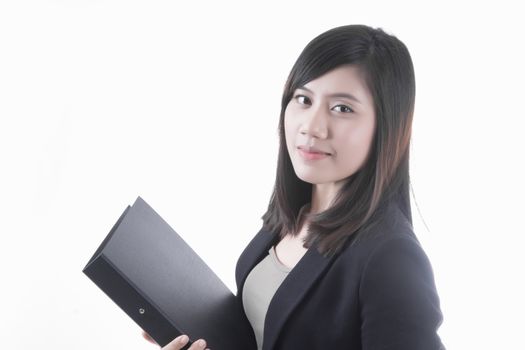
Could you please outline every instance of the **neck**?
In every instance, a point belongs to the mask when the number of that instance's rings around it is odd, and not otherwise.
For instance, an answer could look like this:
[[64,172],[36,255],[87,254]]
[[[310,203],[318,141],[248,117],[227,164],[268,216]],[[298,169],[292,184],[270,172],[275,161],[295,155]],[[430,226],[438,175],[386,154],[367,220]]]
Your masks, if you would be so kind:
[[312,190],[312,195],[310,209],[310,214],[316,214],[323,211],[327,209],[331,206],[333,201],[342,185],[342,183],[326,183],[324,184],[314,184]]

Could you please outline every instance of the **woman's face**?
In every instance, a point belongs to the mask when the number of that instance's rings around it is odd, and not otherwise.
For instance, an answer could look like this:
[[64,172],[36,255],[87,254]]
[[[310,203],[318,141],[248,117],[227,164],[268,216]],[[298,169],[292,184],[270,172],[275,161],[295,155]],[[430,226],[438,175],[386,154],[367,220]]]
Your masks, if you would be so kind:
[[358,68],[352,65],[344,65],[333,70],[295,90],[292,98],[286,107],[284,121],[286,144],[296,175],[303,181],[314,184],[333,184],[339,186],[343,184],[346,179],[360,169],[366,160],[371,146],[376,124],[373,99]]

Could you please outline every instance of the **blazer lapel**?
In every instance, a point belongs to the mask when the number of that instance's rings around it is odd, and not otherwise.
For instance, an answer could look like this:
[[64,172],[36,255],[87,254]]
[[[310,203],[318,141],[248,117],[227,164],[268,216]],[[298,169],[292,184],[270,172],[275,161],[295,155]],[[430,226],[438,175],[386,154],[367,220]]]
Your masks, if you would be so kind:
[[293,311],[300,303],[314,283],[319,278],[335,257],[326,258],[317,251],[317,247],[314,245],[308,249],[299,262],[293,268],[277,290],[272,299],[265,318],[263,350],[269,350],[273,348],[281,330],[283,329],[286,321]]

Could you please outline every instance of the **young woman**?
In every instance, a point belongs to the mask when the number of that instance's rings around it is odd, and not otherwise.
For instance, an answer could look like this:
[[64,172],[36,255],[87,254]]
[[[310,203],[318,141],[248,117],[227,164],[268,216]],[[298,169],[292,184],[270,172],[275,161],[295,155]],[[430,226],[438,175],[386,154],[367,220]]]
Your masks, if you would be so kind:
[[[412,61],[406,46],[395,37],[381,30],[362,25],[348,25],[332,29],[313,39],[305,48],[292,68],[284,89],[279,125],[280,143],[275,187],[261,229],[241,254],[236,267],[237,296],[253,329],[258,349],[400,349],[444,349],[437,332],[442,318],[431,265],[413,233],[409,192],[409,149],[415,98],[415,81]],[[181,349],[186,343],[182,335],[164,348],[168,350]],[[190,350],[205,349],[206,344],[192,344]]]

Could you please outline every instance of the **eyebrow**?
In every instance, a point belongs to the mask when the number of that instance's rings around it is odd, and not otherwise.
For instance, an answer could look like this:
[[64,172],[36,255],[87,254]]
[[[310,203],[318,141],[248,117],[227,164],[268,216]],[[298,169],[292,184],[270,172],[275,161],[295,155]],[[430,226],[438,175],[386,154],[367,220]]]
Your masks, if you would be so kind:
[[[346,98],[354,101],[360,104],[361,104],[361,100],[360,102],[356,97],[351,94],[347,93],[335,93],[327,95],[329,97],[333,97]],[[302,86],[297,88],[297,89],[301,89],[309,92],[313,94],[313,91],[309,89],[304,86]]]

